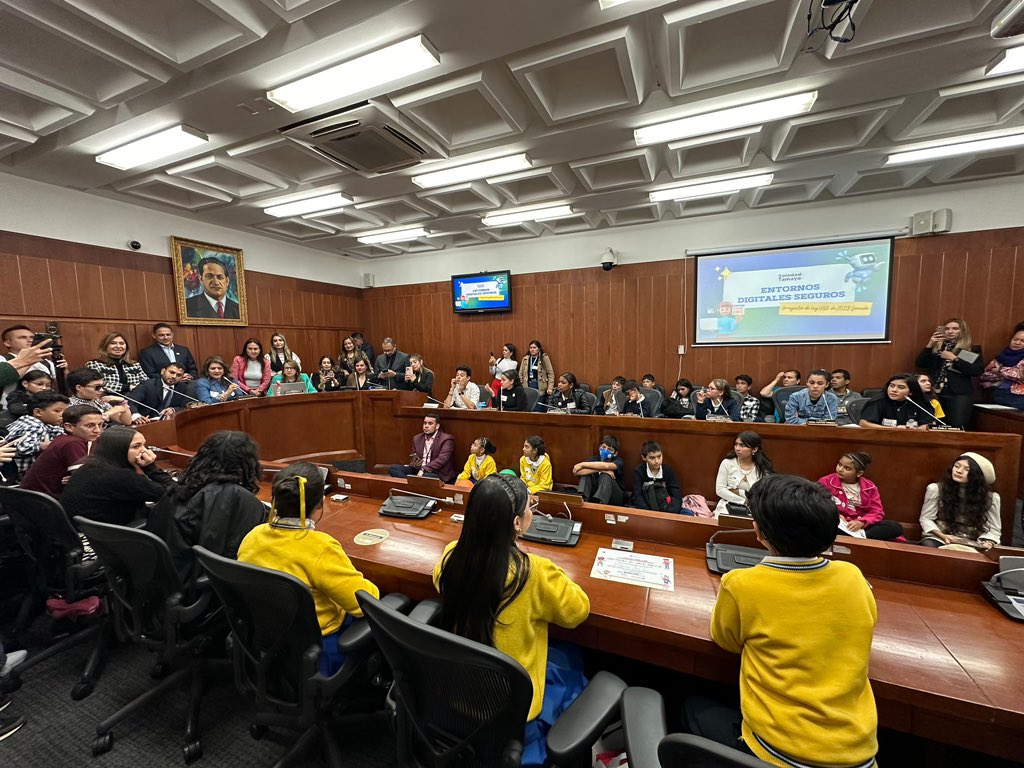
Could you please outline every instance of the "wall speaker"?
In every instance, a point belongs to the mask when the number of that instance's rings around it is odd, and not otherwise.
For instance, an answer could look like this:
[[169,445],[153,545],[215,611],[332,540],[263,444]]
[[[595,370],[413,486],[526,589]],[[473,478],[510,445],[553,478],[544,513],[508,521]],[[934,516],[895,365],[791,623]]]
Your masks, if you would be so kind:
[[371,288],[375,287],[375,275],[372,273],[363,273],[363,278],[364,288]]

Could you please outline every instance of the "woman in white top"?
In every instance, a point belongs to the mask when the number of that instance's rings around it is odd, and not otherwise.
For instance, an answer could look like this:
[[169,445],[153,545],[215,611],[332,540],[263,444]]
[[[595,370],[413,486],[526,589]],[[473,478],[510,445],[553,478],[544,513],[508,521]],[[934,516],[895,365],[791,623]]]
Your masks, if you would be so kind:
[[501,385],[501,374],[507,371],[515,372],[518,368],[517,355],[517,347],[512,343],[506,343],[501,350],[501,359],[496,359],[493,353],[490,355],[488,363],[492,379],[490,386],[495,398],[499,396]]
[[773,464],[764,452],[760,435],[752,431],[745,431],[738,434],[734,442],[733,449],[721,463],[716,480],[716,492],[720,499],[714,511],[715,517],[727,512],[727,504],[731,502],[742,505],[746,505],[746,493],[757,481],[774,472]]
[[270,364],[273,373],[281,373],[283,368],[284,363],[290,360],[295,363],[297,369],[301,371],[301,361],[298,355],[291,351],[283,334],[275,333],[271,337],[271,347],[270,352],[264,357]]
[[940,482],[928,484],[920,515],[920,521],[923,537],[920,543],[932,547],[955,547],[959,549],[985,551],[1000,543],[1001,537],[1000,496],[991,490],[996,478],[993,465],[986,457],[974,452],[965,452],[954,461]]

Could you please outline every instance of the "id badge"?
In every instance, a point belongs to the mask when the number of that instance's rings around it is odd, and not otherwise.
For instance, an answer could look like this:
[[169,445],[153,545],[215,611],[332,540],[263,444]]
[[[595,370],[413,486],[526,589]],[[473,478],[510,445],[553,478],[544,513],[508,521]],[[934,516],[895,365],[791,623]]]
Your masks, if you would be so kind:
[[889,427],[898,427],[898,421],[894,419],[882,418],[882,426]]

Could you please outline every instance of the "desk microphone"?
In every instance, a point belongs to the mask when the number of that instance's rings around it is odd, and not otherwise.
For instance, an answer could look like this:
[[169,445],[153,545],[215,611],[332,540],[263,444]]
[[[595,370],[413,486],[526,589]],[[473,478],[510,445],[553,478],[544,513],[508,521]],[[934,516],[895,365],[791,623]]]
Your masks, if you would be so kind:
[[567,409],[562,407],[549,405],[538,401],[537,405],[550,411],[561,413],[568,413]]
[[446,503],[452,505],[456,502],[451,498],[442,498],[414,492],[408,490],[397,488],[391,488],[388,493],[388,497],[390,498],[396,495],[407,496],[430,499],[440,503]]
[[428,401],[435,403],[441,407],[446,407],[443,401],[441,401],[429,395],[426,395]]
[[152,411],[163,419],[162,412],[161,410],[142,402],[136,400],[123,394],[118,394],[114,396],[121,398],[144,408]]
[[828,389],[822,393],[822,397],[824,400],[825,407],[828,414],[830,420],[836,421],[836,416],[832,414],[827,398],[828,393],[829,395]]
[[933,411],[926,409],[917,403],[912,398],[908,397],[905,399],[912,404],[916,408],[920,411],[928,415],[936,421],[943,427],[950,430],[961,431],[960,429],[947,424],[941,419],[935,415]]

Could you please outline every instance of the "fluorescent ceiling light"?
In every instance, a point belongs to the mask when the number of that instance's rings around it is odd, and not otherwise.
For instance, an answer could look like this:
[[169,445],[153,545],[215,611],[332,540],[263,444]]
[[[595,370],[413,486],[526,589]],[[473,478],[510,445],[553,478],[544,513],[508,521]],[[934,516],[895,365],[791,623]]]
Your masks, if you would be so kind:
[[927,146],[898,152],[888,155],[883,165],[888,166],[935,160],[962,155],[983,153],[1008,148],[1024,146],[1024,130],[1015,133],[998,135],[982,134],[960,137],[942,144]]
[[207,134],[182,124],[180,124],[154,134],[136,140],[95,156],[95,161],[123,170],[130,169],[201,146],[209,141]]
[[357,57],[317,73],[268,91],[266,96],[269,100],[294,113],[382,85],[439,65],[440,61],[439,54],[421,34],[362,56]]
[[634,130],[634,140],[637,146],[645,146],[680,139],[710,134],[741,127],[763,124],[768,122],[809,112],[817,97],[817,90],[705,113],[640,128]]
[[482,222],[485,226],[492,227],[508,226],[530,221],[542,221],[568,217],[576,215],[569,204],[561,204],[550,206],[508,210],[493,214],[482,216]]
[[331,193],[272,206],[263,209],[264,213],[277,217],[286,217],[334,209],[353,203],[353,199],[341,193]]
[[430,233],[423,227],[413,228],[368,234],[357,238],[358,241],[365,244],[379,244],[408,241],[430,236]]
[[432,172],[413,176],[412,182],[423,188],[444,186],[526,170],[532,168],[532,162],[526,153],[521,153]]
[[1024,69],[1024,46],[1019,46],[1014,48],[1010,48],[1003,51],[985,68],[985,77],[992,77],[1019,71]]
[[629,0],[599,0],[599,3],[601,10],[607,10],[613,7],[624,4],[631,1]]
[[772,182],[774,173],[762,173],[753,175],[712,180],[707,180],[656,190],[649,194],[650,202],[658,202],[702,198],[728,194],[747,189],[766,186]]

